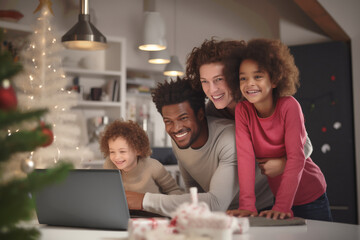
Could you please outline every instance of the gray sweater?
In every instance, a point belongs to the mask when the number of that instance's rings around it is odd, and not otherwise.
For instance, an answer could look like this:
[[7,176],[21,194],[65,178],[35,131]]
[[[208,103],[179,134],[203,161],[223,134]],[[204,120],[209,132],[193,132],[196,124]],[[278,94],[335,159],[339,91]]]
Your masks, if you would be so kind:
[[[199,149],[193,149],[191,148],[180,150],[173,141],[173,150],[178,162],[181,174],[187,189],[191,187],[197,187],[199,194],[199,200],[207,203],[212,211],[225,211],[228,209],[233,209],[238,207],[238,197],[239,189],[237,173],[237,164],[234,121],[226,119],[220,119],[208,117],[209,137],[205,145]],[[174,195],[170,196],[161,194],[146,193],[143,202],[144,210],[168,216],[183,202],[190,202],[190,194]],[[257,204],[258,209],[271,206],[273,202],[273,196],[268,186],[266,177],[260,173],[260,169],[256,169],[256,187]]]

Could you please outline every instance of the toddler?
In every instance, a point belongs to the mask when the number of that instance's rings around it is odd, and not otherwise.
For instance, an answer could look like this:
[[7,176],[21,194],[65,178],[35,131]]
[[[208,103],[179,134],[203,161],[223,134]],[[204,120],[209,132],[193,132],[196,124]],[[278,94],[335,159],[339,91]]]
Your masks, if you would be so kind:
[[121,121],[117,120],[107,126],[101,135],[100,142],[100,149],[106,159],[103,167],[106,169],[120,169],[125,190],[126,191],[130,191],[143,193],[148,192],[154,193],[175,194],[182,194],[183,192],[169,173],[159,161],[149,157],[151,154],[151,150],[148,137],[146,133],[137,123],[130,121]]

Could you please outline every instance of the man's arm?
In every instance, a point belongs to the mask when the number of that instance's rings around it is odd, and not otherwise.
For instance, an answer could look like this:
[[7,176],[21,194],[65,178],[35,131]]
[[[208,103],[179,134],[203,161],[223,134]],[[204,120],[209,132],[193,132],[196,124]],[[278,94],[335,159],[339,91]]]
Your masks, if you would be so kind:
[[[217,149],[219,165],[211,179],[208,192],[198,194],[199,201],[207,203],[212,211],[226,211],[237,194],[239,190],[237,175],[237,167],[236,152],[233,128],[224,130],[228,132],[222,135],[218,142]],[[143,200],[143,210],[155,213],[168,216],[181,204],[185,202],[190,202],[191,198],[190,194],[176,195],[169,195],[146,193]]]
[[188,172],[182,165],[180,161],[178,161],[178,165],[181,176],[183,181],[185,185],[185,192],[189,192],[190,187],[197,187],[198,191],[199,192],[203,192],[202,188],[201,187]]
[[307,132],[306,133],[306,140],[304,145],[304,149],[305,159],[309,158],[311,155],[313,151],[313,147]]

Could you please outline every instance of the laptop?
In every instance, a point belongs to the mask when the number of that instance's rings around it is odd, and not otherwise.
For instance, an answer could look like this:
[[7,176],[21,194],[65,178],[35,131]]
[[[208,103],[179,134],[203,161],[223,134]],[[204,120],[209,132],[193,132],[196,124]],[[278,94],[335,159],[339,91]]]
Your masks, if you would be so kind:
[[[48,185],[40,191],[33,194],[35,200],[37,217],[40,224],[57,226],[76,227],[116,230],[126,230],[128,223],[130,217],[120,171],[118,170],[92,169],[76,169],[70,171],[66,179],[60,183],[56,184]],[[45,170],[43,169],[36,169],[37,173]]]

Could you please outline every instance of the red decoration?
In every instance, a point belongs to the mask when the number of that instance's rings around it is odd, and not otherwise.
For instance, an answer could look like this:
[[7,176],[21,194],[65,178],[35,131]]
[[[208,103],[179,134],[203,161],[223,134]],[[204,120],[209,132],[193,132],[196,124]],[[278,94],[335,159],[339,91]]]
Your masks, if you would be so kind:
[[333,74],[331,77],[331,81],[335,81],[336,79],[336,78]]
[[24,16],[21,12],[14,10],[0,10],[0,18],[1,20],[17,22],[18,21]]
[[6,79],[2,81],[0,88],[0,110],[4,110],[7,111],[16,109],[17,105],[17,100],[15,92],[11,85],[9,80]]
[[52,144],[52,143],[54,139],[53,132],[46,126],[44,122],[41,122],[40,124],[42,131],[43,134],[47,136],[48,139],[47,140],[42,146],[42,147],[46,147]]
[[322,127],[321,131],[322,129],[322,133],[323,131],[324,133],[328,130],[327,129],[326,127]]

